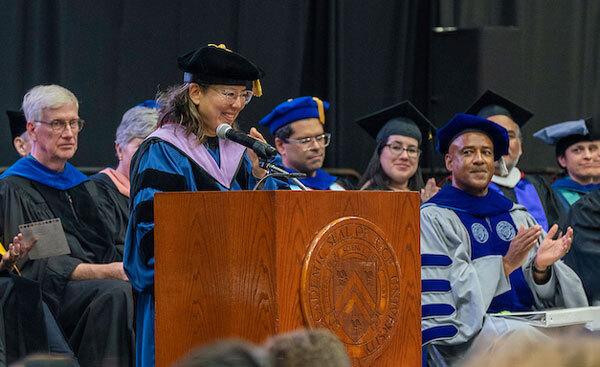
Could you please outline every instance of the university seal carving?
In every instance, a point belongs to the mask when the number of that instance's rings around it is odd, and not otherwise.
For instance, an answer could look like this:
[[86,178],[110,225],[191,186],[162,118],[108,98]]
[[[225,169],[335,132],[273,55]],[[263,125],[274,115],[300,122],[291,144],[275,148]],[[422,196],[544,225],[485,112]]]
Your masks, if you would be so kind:
[[334,331],[346,346],[354,365],[367,366],[383,352],[397,327],[398,315],[400,307],[400,271],[398,261],[392,247],[388,243],[382,231],[374,224],[364,219],[356,217],[345,217],[334,221],[323,228],[312,241],[304,260],[301,284],[301,300],[304,319],[310,327],[323,327]]

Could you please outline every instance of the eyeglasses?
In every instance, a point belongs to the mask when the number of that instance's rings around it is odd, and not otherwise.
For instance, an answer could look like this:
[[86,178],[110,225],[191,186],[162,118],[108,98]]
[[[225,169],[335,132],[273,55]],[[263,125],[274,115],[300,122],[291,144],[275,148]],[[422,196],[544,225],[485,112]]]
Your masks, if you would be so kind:
[[67,120],[56,119],[48,122],[46,121],[37,120],[36,122],[45,124],[50,126],[54,133],[61,133],[65,130],[67,125],[68,125],[73,133],[80,132],[83,128],[85,121],[82,119],[75,119],[67,121]]
[[326,133],[311,137],[307,137],[299,139],[287,138],[286,137],[285,142],[297,144],[303,147],[307,150],[309,149],[313,142],[313,141],[322,146],[326,147],[330,144],[331,138],[331,133]]
[[245,90],[237,94],[235,91],[212,88],[214,90],[218,92],[228,104],[233,104],[235,103],[241,98],[246,106],[251,100],[253,96],[253,92],[249,90]]
[[399,156],[404,152],[406,152],[408,157],[411,158],[416,158],[418,157],[420,153],[420,149],[419,149],[415,147],[403,147],[402,145],[396,144],[385,144],[384,147],[388,147],[393,155],[398,156]]

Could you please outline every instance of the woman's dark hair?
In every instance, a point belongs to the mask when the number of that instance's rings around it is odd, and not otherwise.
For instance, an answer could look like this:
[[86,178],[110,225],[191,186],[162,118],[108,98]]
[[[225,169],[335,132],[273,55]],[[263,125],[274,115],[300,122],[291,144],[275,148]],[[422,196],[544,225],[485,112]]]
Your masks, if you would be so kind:
[[[382,167],[380,161],[380,156],[385,144],[385,142],[378,145],[371,158],[369,163],[358,184],[358,188],[362,188],[367,182],[370,182],[369,186],[364,189],[390,189],[391,179],[387,176]],[[414,175],[408,180],[408,189],[411,191],[420,191],[425,186],[419,165]]]

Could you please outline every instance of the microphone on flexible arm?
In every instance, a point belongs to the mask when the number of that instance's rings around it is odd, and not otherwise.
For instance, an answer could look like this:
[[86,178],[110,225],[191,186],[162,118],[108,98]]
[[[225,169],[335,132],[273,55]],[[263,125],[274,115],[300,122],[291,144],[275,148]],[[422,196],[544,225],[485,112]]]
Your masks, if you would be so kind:
[[219,138],[226,139],[242,145],[252,150],[261,158],[267,160],[273,159],[277,154],[277,150],[270,145],[261,141],[251,137],[242,132],[236,130],[226,123],[222,123],[216,128],[216,133]]

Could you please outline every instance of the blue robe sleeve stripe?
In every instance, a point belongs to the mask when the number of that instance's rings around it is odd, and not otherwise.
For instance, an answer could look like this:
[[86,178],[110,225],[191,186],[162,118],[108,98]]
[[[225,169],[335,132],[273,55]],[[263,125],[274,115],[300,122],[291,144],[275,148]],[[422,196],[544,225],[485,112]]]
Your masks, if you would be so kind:
[[422,280],[422,292],[450,292],[451,290],[451,286],[449,281],[448,280],[438,279],[425,279],[427,280]]
[[432,341],[442,339],[448,339],[454,337],[458,332],[458,328],[452,325],[440,325],[442,326],[437,326],[429,328],[422,330],[422,344],[426,344]]
[[422,305],[422,318],[425,318],[441,316],[449,316],[453,314],[456,310],[452,305],[439,303],[437,304],[432,304]]
[[187,189],[186,180],[182,175],[161,171],[149,168],[145,170],[141,173],[140,186],[137,190],[142,190],[148,188],[152,188],[158,191],[168,192],[171,191],[184,191]]
[[445,255],[435,254],[422,254],[421,257],[421,265],[424,266],[449,266],[453,263],[452,262],[451,258]]

